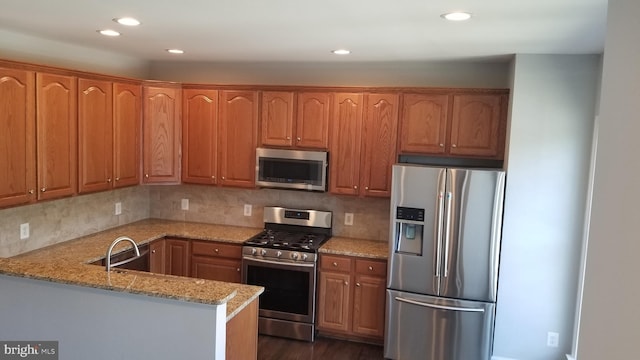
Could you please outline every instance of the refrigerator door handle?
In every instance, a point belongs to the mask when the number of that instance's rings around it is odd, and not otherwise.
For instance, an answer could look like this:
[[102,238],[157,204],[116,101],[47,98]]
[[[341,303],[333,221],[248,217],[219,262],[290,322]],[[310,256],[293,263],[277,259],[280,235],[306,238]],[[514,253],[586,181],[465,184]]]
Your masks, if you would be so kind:
[[444,192],[439,192],[438,199],[438,214],[436,222],[437,222],[436,231],[436,241],[437,245],[435,257],[436,257],[435,266],[435,276],[440,278],[441,274],[441,264],[442,242],[442,229],[443,225],[442,223],[444,208]]
[[447,207],[447,213],[445,223],[446,223],[445,228],[445,233],[444,240],[445,238],[444,257],[444,277],[448,277],[448,271],[449,249],[450,242],[451,224],[452,202],[452,196],[453,198],[452,192],[447,192],[447,204],[446,209]]
[[465,312],[483,312],[486,310],[483,308],[473,308],[457,307],[440,305],[425,303],[413,300],[403,298],[399,297],[395,297],[395,300],[419,306],[432,308],[444,310],[456,311]]

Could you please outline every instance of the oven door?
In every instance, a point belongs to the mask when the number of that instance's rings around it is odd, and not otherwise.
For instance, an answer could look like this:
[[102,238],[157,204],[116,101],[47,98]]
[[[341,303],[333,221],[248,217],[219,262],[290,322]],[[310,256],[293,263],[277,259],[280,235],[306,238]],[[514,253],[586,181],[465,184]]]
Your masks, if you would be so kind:
[[314,263],[294,263],[244,257],[242,261],[243,267],[242,277],[245,284],[261,286],[266,289],[260,297],[259,304],[259,315],[263,317],[309,323],[313,323],[315,315],[315,300],[316,272]]

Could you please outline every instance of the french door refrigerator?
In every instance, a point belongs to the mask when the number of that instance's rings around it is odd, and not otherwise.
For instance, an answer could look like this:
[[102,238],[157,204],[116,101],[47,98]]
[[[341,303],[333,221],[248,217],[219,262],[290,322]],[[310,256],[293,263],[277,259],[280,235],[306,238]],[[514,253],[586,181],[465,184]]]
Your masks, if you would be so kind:
[[393,168],[389,254],[384,352],[385,358],[407,360],[489,360],[492,350],[502,221],[505,175],[503,171],[480,169],[447,168],[397,163]]

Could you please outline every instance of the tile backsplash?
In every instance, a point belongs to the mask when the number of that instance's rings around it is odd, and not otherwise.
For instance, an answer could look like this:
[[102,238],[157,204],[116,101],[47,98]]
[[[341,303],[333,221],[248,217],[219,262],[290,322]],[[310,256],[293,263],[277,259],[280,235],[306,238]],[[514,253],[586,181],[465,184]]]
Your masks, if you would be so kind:
[[[366,198],[287,190],[263,189],[242,189],[195,185],[154,185],[150,186],[138,186],[67,198],[0,210],[0,257],[8,257],[89,234],[148,218],[156,218],[262,228],[263,224],[263,206],[281,206],[304,209],[328,210],[333,212],[333,235],[384,241],[388,238],[389,220],[389,198]],[[24,223],[29,223],[30,238],[20,240],[20,225]],[[345,213],[353,213],[353,226],[344,225]],[[252,205],[252,216],[244,216],[244,204]],[[122,204],[122,215],[114,215],[116,201]],[[189,210],[181,210],[182,199],[189,199]]]

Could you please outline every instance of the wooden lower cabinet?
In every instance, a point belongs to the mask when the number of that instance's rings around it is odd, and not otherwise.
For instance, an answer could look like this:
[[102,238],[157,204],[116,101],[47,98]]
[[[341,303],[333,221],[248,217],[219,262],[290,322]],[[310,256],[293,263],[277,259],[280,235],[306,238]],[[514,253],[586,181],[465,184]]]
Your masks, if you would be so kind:
[[217,242],[203,241],[192,241],[191,277],[228,282],[241,283],[241,245],[237,245]]
[[190,268],[190,240],[182,239],[166,238],[164,251],[165,253],[165,274],[180,276],[190,276],[189,272]]
[[165,257],[165,239],[162,239],[151,242],[149,249],[150,252],[149,257],[149,271],[152,273],[166,274]]
[[385,309],[386,261],[361,258],[321,254],[320,261],[317,326],[321,333],[357,340],[363,340],[378,343],[382,343],[384,335]]
[[255,299],[236,315],[226,323],[226,354],[225,358],[228,360],[234,360],[257,359],[258,343],[258,299]]

